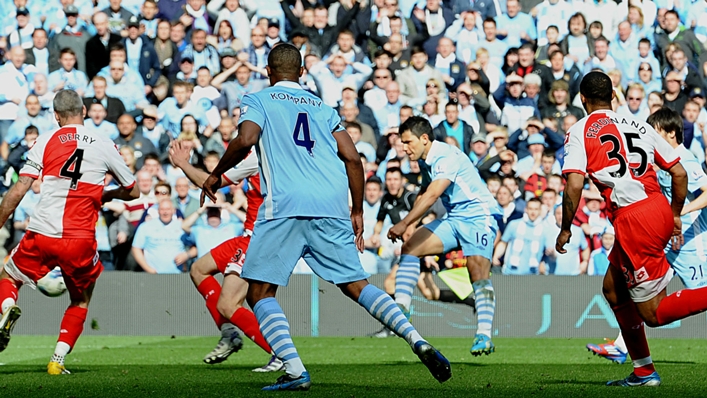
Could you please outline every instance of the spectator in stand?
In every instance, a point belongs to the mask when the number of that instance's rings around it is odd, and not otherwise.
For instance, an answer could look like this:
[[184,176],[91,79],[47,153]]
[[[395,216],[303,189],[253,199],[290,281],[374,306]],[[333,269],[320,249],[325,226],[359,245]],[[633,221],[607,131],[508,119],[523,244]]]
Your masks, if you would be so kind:
[[[127,112],[132,112],[143,108],[149,104],[145,96],[142,83],[138,83],[129,79],[127,72],[128,66],[124,61],[114,60],[109,65],[109,76],[105,78],[106,82],[106,94],[121,100]],[[91,96],[95,94],[95,90],[92,85],[89,85],[86,95]],[[99,76],[103,75],[99,72]]]
[[[215,205],[213,204],[203,206],[182,221],[182,230],[193,238],[197,251],[197,257],[205,256],[210,250],[234,236],[238,236],[243,233],[243,225],[236,217],[227,215],[227,217],[222,216],[222,211],[235,211],[234,206],[226,203],[220,203]],[[201,216],[205,214],[205,218]]]
[[198,131],[206,137],[210,137],[213,130],[202,107],[190,99],[193,92],[193,86],[185,82],[176,82],[173,87],[172,97],[165,99],[158,108],[158,119],[166,131],[176,138],[182,130],[180,128],[182,120],[185,115],[190,115],[194,117],[204,129],[204,132]]
[[263,80],[267,79],[267,74],[265,70],[270,49],[266,41],[266,32],[261,28],[256,26],[251,33],[251,42],[249,47],[248,47],[238,54],[238,60],[250,69],[253,73],[252,78],[258,80],[258,79]]
[[100,136],[104,136],[112,140],[118,139],[119,135],[116,125],[105,120],[107,113],[101,102],[92,102],[89,107],[87,113],[88,119],[84,123],[85,127],[89,130]]
[[[351,86],[357,91],[361,88],[372,72],[371,67],[359,62],[350,62],[343,55],[337,54],[324,61],[318,61],[309,71],[316,84],[321,97],[324,103],[334,108],[341,99],[341,93],[344,87]],[[348,66],[353,69],[353,73],[346,75],[345,72]]]
[[110,6],[101,11],[109,17],[109,23],[110,29],[113,33],[118,34],[124,37],[127,35],[126,27],[131,17],[134,17],[133,13],[122,7],[122,0],[110,0]]
[[[656,72],[656,75],[659,75],[658,71],[661,71],[660,63],[653,53],[653,46],[650,40],[643,38],[638,41],[638,56],[633,61],[631,70],[629,73],[629,80],[637,83],[639,80],[638,72],[639,74],[641,64],[648,63],[652,70]],[[655,77],[660,80],[660,75]]]
[[50,44],[57,53],[64,48],[69,48],[73,50],[76,58],[76,67],[85,74],[87,70],[86,55],[86,46],[91,36],[88,30],[84,25],[78,23],[78,10],[74,5],[70,5],[65,8],[67,24],[51,38]]
[[26,136],[26,128],[31,125],[36,127],[40,134],[49,132],[55,128],[56,123],[51,112],[43,111],[38,97],[33,94],[29,94],[25,100],[26,113],[13,122],[10,126],[0,149],[3,158],[6,160],[9,152],[9,147],[17,144]]
[[656,53],[662,66],[667,66],[669,60],[664,57],[665,52],[669,44],[676,43],[685,51],[689,62],[695,65],[701,65],[699,59],[704,51],[703,45],[697,38],[691,29],[680,26],[680,18],[678,14],[675,10],[669,10],[665,13],[664,22],[662,31],[655,34],[655,39]]
[[157,150],[150,140],[149,140],[136,131],[137,127],[134,117],[128,114],[124,114],[119,117],[117,125],[120,136],[115,141],[119,147],[128,146],[134,150],[134,156],[136,160],[136,166],[138,170],[143,167],[144,156],[151,153],[153,154],[157,154]]
[[399,72],[408,67],[411,59],[411,47],[405,47],[403,35],[399,33],[393,33],[383,48],[392,55],[392,64],[389,66],[396,76]]
[[[542,222],[541,216],[541,200],[534,198],[527,202],[524,217],[509,222],[504,231],[501,239],[495,248],[492,262],[494,266],[503,266],[502,271],[504,275],[536,275],[545,273],[545,268],[542,260],[548,244],[545,234],[549,226]],[[504,259],[503,264],[500,258]]]
[[15,18],[16,20],[14,26],[5,26],[2,33],[7,37],[7,42],[10,47],[16,46],[20,46],[24,49],[28,49],[32,47],[32,35],[36,27],[41,29],[41,25],[35,26],[30,20],[29,10],[23,6],[16,9]]
[[422,8],[415,6],[412,11],[411,19],[417,32],[427,31],[428,37],[425,41],[422,46],[427,54],[430,58],[435,56],[438,43],[443,36],[445,31],[451,26],[455,19],[454,15],[448,5],[442,6],[440,0],[426,0],[426,5]]
[[[24,139],[12,146],[7,157],[8,164],[13,168],[15,172],[19,174],[26,162],[26,154],[34,143],[39,135],[38,129],[34,125],[30,125],[25,128]],[[4,141],[2,145],[5,145]]]
[[144,93],[148,96],[152,94],[152,90],[161,76],[161,66],[159,59],[150,39],[146,36],[140,33],[140,27],[139,20],[136,16],[129,18],[127,31],[128,35],[124,42],[127,58],[127,63],[132,70],[140,74],[144,83]]
[[150,105],[143,109],[142,116],[142,121],[136,132],[138,134],[149,140],[155,147],[162,161],[165,161],[167,156],[170,143],[172,139],[162,126],[157,123],[158,111],[154,105]]
[[236,130],[232,120],[229,118],[223,118],[220,123],[216,131],[209,139],[203,148],[207,153],[216,152],[219,157],[223,156],[230,142],[234,137]]
[[457,87],[465,81],[465,64],[456,59],[455,48],[454,42],[450,39],[445,37],[438,40],[437,53],[435,59],[430,63],[434,68],[442,73],[443,80],[446,86],[449,91],[456,91]]
[[126,110],[121,100],[117,98],[111,97],[106,95],[107,82],[105,78],[100,76],[95,76],[92,80],[91,84],[93,87],[93,96],[91,97],[84,98],[84,104],[88,109],[91,103],[96,102],[101,103],[106,110],[107,113],[106,120],[112,123],[116,123],[118,119]]
[[[411,65],[398,74],[396,80],[400,86],[402,101],[406,104],[415,107],[422,106],[426,101],[426,85],[429,80],[433,79],[441,82],[445,80],[441,72],[427,64],[428,59],[428,55],[422,47],[416,47],[412,49]],[[440,95],[446,97],[447,93],[446,87],[440,89]]]
[[480,15],[478,11],[472,10],[461,12],[461,17],[454,21],[454,23],[449,27],[445,33],[445,37],[450,39],[456,43],[456,59],[464,64],[468,64],[476,59],[476,52],[480,42],[484,39],[484,35],[481,29],[477,25],[477,16]]
[[683,49],[678,46],[670,55],[670,66],[666,67],[663,75],[666,76],[671,71],[678,73],[684,83],[682,88],[685,94],[689,94],[693,89],[702,87],[702,79],[698,71],[692,65],[688,64],[688,60]]
[[25,49],[26,58],[25,63],[29,65],[34,65],[37,72],[48,76],[51,70],[55,70],[59,65],[56,61],[58,57],[54,49],[48,48],[48,36],[46,30],[39,28],[34,30],[32,37],[32,47]]
[[545,33],[551,31],[550,28],[554,26],[560,40],[568,34],[568,27],[566,23],[573,13],[573,7],[570,2],[559,0],[545,0],[533,8],[530,13],[536,20],[536,30],[538,34],[538,46],[543,46],[548,44],[548,38]]
[[658,71],[659,69],[654,70],[650,63],[644,62],[638,66],[638,83],[643,87],[645,92],[658,92],[662,91],[662,85],[661,80]]
[[235,37],[232,25],[228,20],[224,20],[219,23],[216,36],[207,36],[207,42],[216,48],[221,53],[227,48],[239,52],[246,47],[241,40]]
[[390,128],[399,126],[402,122],[400,115],[403,104],[401,100],[401,94],[399,86],[397,82],[391,81],[385,88],[387,103],[382,107],[375,110],[374,113],[377,123],[382,132]]
[[515,131],[521,128],[524,122],[533,116],[539,118],[540,114],[537,106],[533,100],[524,96],[524,92],[523,78],[514,73],[507,77],[505,86],[501,86],[493,95],[495,102],[502,111],[501,118],[501,123],[507,126],[509,131]]
[[600,37],[594,40],[594,56],[589,61],[584,64],[584,73],[585,75],[590,72],[598,69],[605,73],[618,68],[617,62],[614,59],[609,53],[609,40],[603,37]]
[[647,119],[649,115],[649,110],[645,98],[645,92],[643,86],[639,84],[633,84],[628,87],[626,98],[627,104],[618,109],[617,113],[628,116],[631,116],[643,121]]
[[372,79],[373,77],[373,85],[371,89],[366,90],[363,96],[364,104],[372,109],[378,109],[384,106],[387,102],[385,91],[386,87],[393,79],[393,73],[390,69],[384,68],[376,68],[373,72]]
[[523,210],[518,208],[514,200],[513,195],[509,188],[500,185],[500,180],[496,176],[495,179],[488,178],[489,183],[492,181],[498,181],[499,186],[496,192],[496,199],[502,211],[502,216],[501,220],[498,220],[499,226],[499,232],[503,234],[508,224],[512,221],[523,218]]
[[176,194],[172,200],[176,210],[179,210],[187,218],[200,208],[198,199],[196,199],[189,194],[190,188],[189,180],[185,177],[178,177],[174,184]]
[[[231,67],[215,77],[210,84],[221,91],[221,95],[225,103],[228,114],[231,114],[235,108],[239,108],[243,97],[247,94],[257,92],[265,88],[265,80],[256,79],[252,79],[250,69],[241,62],[238,62]],[[227,80],[235,74],[236,79],[231,81]]]
[[344,14],[335,27],[328,24],[328,11],[326,7],[319,5],[314,8],[314,15],[313,26],[307,26],[298,18],[292,13],[287,2],[280,0],[281,7],[287,19],[294,29],[301,31],[306,33],[310,41],[323,52],[327,53],[341,31],[347,28],[363,6],[357,1],[352,1],[352,8]]
[[361,141],[362,131],[361,125],[355,122],[345,122],[345,127],[347,132],[351,138],[355,146],[358,153],[365,155],[368,162],[375,162],[376,158],[376,150],[371,144],[367,142]]
[[364,235],[363,233],[365,248],[369,255],[362,256],[362,261],[367,260],[373,263],[372,269],[373,273],[378,273],[378,263],[379,259],[378,254],[381,249],[380,241],[385,238],[382,232],[378,235],[376,239],[372,239],[374,232],[375,225],[377,221],[377,216],[380,210],[382,194],[382,180],[375,175],[367,179],[365,187],[363,207]]
[[[475,132],[472,127],[465,122],[459,119],[459,108],[456,101],[451,101],[445,105],[445,120],[441,123],[433,130],[435,140],[444,142],[447,137],[453,137],[461,144],[461,148],[464,153],[469,155],[471,151],[472,138]],[[481,138],[485,140],[485,136]]]
[[503,39],[509,47],[520,47],[523,43],[534,44],[537,39],[537,33],[535,23],[530,15],[521,11],[521,3],[517,0],[506,0],[507,12],[497,17],[498,29],[498,35],[504,37]]
[[[223,21],[227,21],[233,29],[233,35],[241,41],[245,47],[250,44],[250,22],[247,13],[240,5],[238,0],[226,0],[222,9],[218,11],[215,26],[220,27]],[[219,2],[213,1],[206,7],[208,8],[218,3]]]
[[552,84],[549,94],[549,100],[552,105],[545,108],[542,113],[542,118],[554,118],[561,126],[564,119],[568,114],[572,114],[578,119],[584,118],[584,111],[570,104],[569,87],[568,83],[563,80],[555,80]]
[[609,266],[609,260],[608,258],[615,241],[615,234],[613,226],[609,226],[602,232],[601,239],[601,247],[591,252],[588,267],[587,274],[594,276],[604,276]]
[[584,71],[584,65],[591,57],[594,47],[594,40],[591,36],[587,34],[587,21],[582,13],[578,12],[571,16],[568,22],[568,27],[569,33],[560,43],[562,53],[567,55],[580,70]]
[[63,89],[74,90],[82,97],[88,85],[88,80],[85,73],[79,70],[75,69],[76,61],[76,53],[70,48],[63,48],[59,54],[60,68],[50,73],[47,78],[50,91],[57,92]]
[[510,47],[505,43],[507,42],[497,39],[497,26],[496,22],[493,18],[487,17],[483,22],[483,28],[485,39],[479,43],[479,48],[482,48],[488,51],[489,59],[490,64],[494,65],[499,68],[502,68],[504,64],[504,58]]
[[639,57],[638,48],[638,38],[632,33],[631,24],[627,21],[622,21],[618,26],[618,32],[616,37],[610,46],[609,55],[615,60],[617,69],[621,71],[623,77],[622,84],[624,87],[630,82],[634,80],[636,72],[633,70],[634,62]]
[[4,140],[10,126],[19,115],[20,105],[30,92],[30,84],[33,80],[36,69],[35,67],[24,63],[25,59],[25,52],[21,47],[17,46],[11,49],[9,53],[9,61],[0,67],[0,80],[2,83],[0,86],[0,139]]
[[526,141],[528,146],[528,155],[523,157],[519,156],[518,162],[516,165],[516,174],[526,181],[530,175],[540,172],[546,175],[553,174],[557,174],[561,173],[561,166],[554,156],[554,150],[551,148],[547,155],[552,157],[549,162],[550,170],[547,169],[543,158],[543,154],[548,148],[544,136],[538,133],[534,133],[529,135]]
[[99,12],[93,15],[93,21],[96,31],[96,35],[90,38],[86,43],[86,53],[92,55],[86,59],[86,72],[89,79],[93,79],[103,68],[109,65],[110,59],[110,50],[113,46],[121,41],[121,36],[110,31],[108,17],[104,12]]
[[540,119],[531,116],[527,121],[523,128],[513,132],[510,137],[507,145],[509,149],[517,154],[519,159],[524,158],[530,154],[529,149],[529,138],[536,134],[540,134],[543,138],[542,142],[547,145],[547,150],[555,151],[561,148],[564,143],[564,136],[544,126]]
[[[350,30],[346,29],[339,33],[336,44],[332,46],[328,53],[322,58],[325,60],[334,55],[340,55],[349,63],[359,62],[371,66],[371,62],[366,54],[362,49],[355,45],[354,33]],[[351,72],[351,69],[346,72]]]
[[360,114],[359,108],[354,101],[345,101],[340,107],[341,116],[343,121],[349,123],[356,122],[361,128],[361,140],[369,144],[375,148],[377,147],[379,137],[370,125],[360,120],[359,116]]
[[183,232],[181,226],[181,222],[173,218],[175,211],[174,206],[168,198],[159,202],[159,218],[147,221],[137,228],[132,245],[132,253],[137,263],[145,272],[153,274],[165,274],[186,272],[186,262],[196,256],[191,254],[189,249],[185,246],[182,240]]
[[[540,100],[541,89],[542,79],[538,75],[531,73],[523,77],[524,94],[526,98],[532,99],[536,106],[541,107],[545,104],[541,103]],[[545,97],[544,101],[548,101]]]
[[681,113],[688,98],[682,89],[683,80],[679,73],[673,71],[669,71],[665,79],[665,83],[666,89],[663,95],[664,103],[665,106],[679,113]]
[[[197,70],[203,66],[205,66],[210,70],[212,75],[217,75],[220,71],[220,60],[218,50],[213,46],[207,43],[206,39],[207,35],[206,31],[202,29],[196,29],[191,32],[191,42],[182,50],[180,50],[180,55],[179,59],[188,58],[193,60],[195,70]],[[179,62],[173,64],[171,72],[173,74],[177,73]]]
[[548,225],[544,233],[547,240],[546,247],[546,262],[547,266],[546,271],[549,275],[575,276],[587,273],[590,251],[587,241],[584,236],[582,229],[575,225],[571,226],[572,235],[569,241],[565,247],[566,253],[562,254],[557,252],[554,245],[555,239],[559,233],[562,221],[562,206],[555,206],[553,211],[555,222]]
[[172,64],[177,62],[177,59],[180,51],[175,43],[170,39],[171,29],[170,21],[160,20],[157,26],[157,32],[156,37],[153,42],[153,46],[158,57],[161,66],[162,76],[170,78],[170,72],[172,69]]

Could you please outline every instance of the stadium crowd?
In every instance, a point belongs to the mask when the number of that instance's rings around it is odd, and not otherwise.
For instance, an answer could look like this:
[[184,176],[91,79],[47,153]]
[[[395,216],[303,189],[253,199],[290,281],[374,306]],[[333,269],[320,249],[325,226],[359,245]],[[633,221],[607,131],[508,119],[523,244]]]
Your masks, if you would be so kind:
[[[82,95],[87,111],[86,126],[110,137],[136,178],[142,197],[131,202],[110,202],[102,209],[97,226],[98,251],[107,269],[170,273],[186,272],[193,260],[244,229],[247,182],[222,188],[217,203],[199,207],[199,191],[169,159],[169,145],[177,139],[192,148],[191,164],[211,172],[237,132],[242,97],[268,86],[266,63],[270,49],[279,42],[291,42],[303,53],[305,71],[299,83],[338,111],[360,154],[367,178],[364,207],[366,249],[360,259],[369,273],[388,273],[400,254],[400,246],[386,238],[387,229],[407,214],[422,183],[418,164],[407,159],[397,127],[411,115],[420,115],[432,122],[435,138],[457,146],[470,156],[503,211],[493,259],[494,270],[506,274],[605,275],[614,234],[597,188],[587,184],[566,255],[553,249],[561,220],[563,146],[565,132],[585,114],[578,94],[581,76],[596,69],[610,75],[616,93],[615,112],[644,119],[664,104],[684,115],[685,145],[704,165],[707,73],[707,2],[669,1],[459,0],[339,0],[211,0],[9,0],[0,3],[1,26],[0,37],[0,152],[4,191],[15,180],[33,140],[57,126],[51,109],[54,92],[69,88]],[[0,233],[8,250],[20,241],[40,194],[37,182],[14,214],[14,222]],[[454,251],[423,259],[423,266],[431,270],[464,267],[464,256]],[[445,216],[439,204],[421,222]],[[306,263],[297,268],[307,273]]]

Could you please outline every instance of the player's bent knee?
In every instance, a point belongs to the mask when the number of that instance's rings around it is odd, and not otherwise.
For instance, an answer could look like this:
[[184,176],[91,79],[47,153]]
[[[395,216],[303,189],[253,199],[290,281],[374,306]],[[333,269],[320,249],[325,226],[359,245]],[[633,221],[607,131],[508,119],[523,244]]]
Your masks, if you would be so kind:
[[344,284],[337,285],[341,291],[348,297],[355,301],[357,301],[362,291],[368,284],[367,280],[362,280]]
[[197,285],[201,283],[206,278],[217,273],[218,269],[213,258],[210,253],[205,255],[198,259],[192,266],[190,270],[190,276],[193,282]]

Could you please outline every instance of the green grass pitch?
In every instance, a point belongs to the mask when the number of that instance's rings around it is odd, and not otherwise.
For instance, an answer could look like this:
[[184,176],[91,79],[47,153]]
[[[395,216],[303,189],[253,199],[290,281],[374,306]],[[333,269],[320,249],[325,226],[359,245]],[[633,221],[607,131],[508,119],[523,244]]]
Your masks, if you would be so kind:
[[453,379],[443,384],[438,384],[401,339],[341,338],[294,338],[300,354],[312,377],[312,389],[308,392],[263,393],[259,388],[274,381],[280,374],[255,374],[250,370],[267,362],[268,356],[250,342],[245,342],[245,347],[222,364],[206,365],[200,360],[217,343],[217,337],[82,337],[73,353],[68,356],[66,364],[72,375],[54,376],[46,375],[46,365],[54,347],[55,336],[14,336],[7,351],[0,353],[0,397],[255,397],[279,395],[309,397],[384,398],[485,397],[655,397],[707,397],[707,340],[652,340],[653,357],[664,384],[657,388],[624,389],[604,386],[605,381],[626,376],[632,371],[629,364],[617,365],[591,355],[584,348],[586,339],[495,339],[498,351],[490,356],[472,357],[468,351],[471,339],[437,338],[430,340],[453,362]]

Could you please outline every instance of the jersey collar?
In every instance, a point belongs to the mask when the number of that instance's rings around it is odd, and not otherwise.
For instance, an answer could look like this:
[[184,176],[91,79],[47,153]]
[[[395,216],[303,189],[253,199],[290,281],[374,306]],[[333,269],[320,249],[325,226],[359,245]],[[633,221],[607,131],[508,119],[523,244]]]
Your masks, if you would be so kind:
[[302,89],[302,88],[299,83],[292,82],[288,81],[280,81],[275,84],[275,86],[281,86],[287,88],[298,89]]
[[432,143],[432,144],[425,160],[426,165],[431,165],[438,156],[437,152],[441,151],[442,150],[441,145],[442,143],[436,140],[435,139]]

